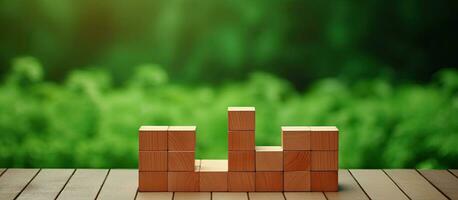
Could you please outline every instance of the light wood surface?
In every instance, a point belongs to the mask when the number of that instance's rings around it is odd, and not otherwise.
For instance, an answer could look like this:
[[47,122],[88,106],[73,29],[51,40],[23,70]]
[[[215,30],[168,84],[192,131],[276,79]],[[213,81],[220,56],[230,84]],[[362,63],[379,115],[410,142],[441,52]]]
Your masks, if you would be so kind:
[[405,195],[393,182],[382,170],[349,170],[364,190],[370,197],[372,199],[379,199],[383,200],[390,199],[396,199],[403,200],[401,199],[409,200]]
[[325,192],[325,194],[328,200],[370,200],[355,180],[348,170],[339,170],[338,174],[339,178],[339,192]]
[[215,200],[248,200],[248,194],[245,192],[213,192],[212,195],[212,199]]
[[15,199],[18,195],[32,179],[39,171],[39,169],[9,169],[4,172],[0,178],[0,199],[5,200],[10,200]]
[[458,199],[458,178],[453,175],[453,174],[446,170],[419,170],[420,173],[432,184],[439,190],[449,198],[452,199]]
[[108,170],[100,169],[78,169],[73,175],[57,199],[60,200],[67,200],[88,199],[95,199],[107,175]]
[[282,192],[249,192],[249,199],[252,200],[285,200],[284,196]]
[[42,169],[34,179],[29,183],[21,194],[17,199],[20,200],[42,200],[55,199],[59,194],[66,184],[72,174],[76,170],[72,169]]
[[394,169],[392,170],[384,170],[391,178],[401,189],[405,193],[412,199],[425,200],[433,199],[438,200],[443,200],[448,199],[444,196],[425,179],[415,170],[405,169]]
[[209,192],[175,192],[174,199],[175,200],[210,200],[211,198],[211,193]]
[[136,195],[137,191],[138,183],[138,170],[116,169],[112,169],[109,173],[102,188],[101,189],[97,199],[102,200],[119,200],[134,199]]
[[136,200],[172,200],[173,198],[173,192],[139,192],[137,195]]
[[305,200],[303,199],[312,200],[326,200],[326,199],[325,195],[321,192],[284,192],[284,195],[287,200]]

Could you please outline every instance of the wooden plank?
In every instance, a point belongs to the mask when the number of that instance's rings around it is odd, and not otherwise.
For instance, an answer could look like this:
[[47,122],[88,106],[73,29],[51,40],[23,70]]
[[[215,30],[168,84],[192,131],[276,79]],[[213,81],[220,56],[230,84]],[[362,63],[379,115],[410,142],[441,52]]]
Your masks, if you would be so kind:
[[245,192],[213,192],[212,195],[212,199],[215,200],[248,200],[248,194]]
[[321,192],[284,192],[284,197],[285,195],[286,200],[301,200],[305,199],[310,200],[326,200],[326,199],[325,195]]
[[112,169],[109,173],[101,190],[97,198],[97,199],[102,200],[117,200],[134,199],[136,195],[138,186],[138,170],[128,169]]
[[350,173],[346,170],[339,170],[339,191],[337,192],[325,192],[325,194],[328,200],[369,200],[369,199]]
[[4,173],[0,178],[0,199],[5,200],[11,200],[17,197],[17,196],[32,179],[39,171],[39,169],[9,169],[4,172]]
[[95,199],[103,183],[108,172],[108,170],[98,169],[77,169],[76,171],[65,187],[57,199],[62,200],[85,199]]
[[0,168],[0,177],[2,175],[5,170],[4,168]]
[[209,192],[175,192],[173,200],[210,200],[211,198],[211,193]]
[[361,186],[371,199],[403,199],[407,200],[408,199],[405,195],[394,183],[382,170],[350,170],[350,171]]
[[173,196],[173,192],[138,192],[136,199],[137,200],[172,200]]
[[443,195],[435,188],[415,170],[409,169],[394,169],[390,170],[384,170],[398,186],[412,199],[419,199],[419,200],[423,199],[427,200],[429,199],[442,200],[440,199],[446,200],[447,198]]
[[452,174],[446,170],[419,170],[419,171],[425,178],[450,199],[458,199],[458,178],[457,178]]
[[42,200],[55,199],[64,187],[73,173],[75,169],[42,169],[31,182],[27,186],[17,199],[20,200],[26,200],[30,199],[37,200]]
[[450,169],[449,171],[457,177],[458,177],[458,169]]
[[282,192],[249,192],[249,199],[252,200],[285,200],[284,196]]

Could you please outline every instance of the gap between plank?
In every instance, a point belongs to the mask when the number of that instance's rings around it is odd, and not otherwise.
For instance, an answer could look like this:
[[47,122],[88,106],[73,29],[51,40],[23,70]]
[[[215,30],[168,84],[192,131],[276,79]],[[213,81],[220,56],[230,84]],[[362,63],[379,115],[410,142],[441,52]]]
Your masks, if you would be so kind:
[[61,189],[58,193],[56,197],[54,199],[56,200],[60,195],[64,189],[67,185],[71,178],[72,178],[76,171],[76,169],[73,169],[73,171],[71,175],[70,175],[68,179],[65,183]]
[[111,170],[112,169],[108,169],[108,171],[99,189],[94,199],[95,200],[97,199],[106,181],[109,174],[110,174]]
[[41,171],[42,169],[40,168],[36,173],[28,182],[21,190],[16,196],[14,199],[17,199],[29,185],[34,179]]
[[412,200],[410,196],[409,198],[409,194],[408,196],[407,193],[393,180],[384,169],[381,169],[388,178],[395,184],[398,188],[408,199]]
[[447,170],[447,171],[457,178],[458,178],[458,176],[454,174],[454,173],[450,171],[450,169]]
[[448,199],[450,199],[442,190],[437,187],[430,181],[424,176],[423,175],[422,173],[417,170],[419,169],[415,169],[416,172],[420,174],[423,178],[435,188],[437,189],[435,190],[437,190]]
[[355,180],[358,185],[362,190],[366,196],[370,199],[372,199],[365,190],[360,184],[356,178],[354,176],[351,171],[352,170],[346,169],[354,180]]
[[0,177],[9,169],[7,168],[6,167],[2,173],[0,173]]

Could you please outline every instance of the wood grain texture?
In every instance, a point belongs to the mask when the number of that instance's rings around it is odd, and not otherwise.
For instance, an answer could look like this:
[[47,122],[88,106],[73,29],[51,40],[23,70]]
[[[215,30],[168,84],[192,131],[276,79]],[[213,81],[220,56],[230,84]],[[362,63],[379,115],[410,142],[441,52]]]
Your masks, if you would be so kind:
[[144,192],[153,192],[168,191],[168,173],[166,172],[141,172],[140,170],[139,175],[139,179],[138,190]]
[[175,200],[210,200],[211,198],[211,193],[209,192],[175,192],[174,199]]
[[337,192],[338,190],[338,172],[336,171],[312,171],[311,174],[311,191],[318,192]]
[[201,160],[200,175],[200,191],[227,191],[228,189],[227,185],[228,167],[228,161],[226,160]]
[[282,192],[249,192],[249,199],[252,200],[285,200],[285,199]]
[[371,199],[408,199],[404,194],[393,182],[382,170],[349,170],[354,177]]
[[244,108],[240,109],[236,108],[229,108],[228,111],[228,129],[229,131],[238,130],[255,130],[255,110],[254,108],[250,109],[246,109]]
[[168,191],[186,192],[199,191],[200,187],[199,180],[199,173],[197,172],[168,172]]
[[255,149],[255,132],[254,130],[250,130],[244,131],[238,130],[240,131],[228,131],[228,150],[230,151],[249,150],[254,151]]
[[195,158],[195,152],[193,151],[168,151],[168,171],[185,171],[192,172],[194,171],[195,161],[194,156]]
[[282,131],[282,137],[281,135],[282,142],[282,146],[284,150],[311,150],[310,142],[311,142],[310,128],[306,126],[283,126],[281,127]]
[[314,171],[334,171],[338,170],[338,151],[311,151],[311,170]]
[[338,134],[339,132],[337,128],[332,126],[331,127],[323,126],[324,127],[314,126],[316,127],[311,127],[311,150],[338,150]]
[[39,169],[13,169],[9,168],[11,169],[6,170],[0,178],[0,199],[5,200],[11,200],[15,198],[25,187],[39,171]]
[[0,168],[0,177],[2,175],[5,170],[4,168]]
[[255,151],[229,151],[228,154],[228,170],[231,171],[255,171]]
[[247,191],[255,191],[255,172],[229,172],[228,175],[228,191],[234,192]]
[[312,200],[326,200],[326,199],[325,195],[321,192],[284,192],[284,196],[286,197],[286,200],[305,200],[303,199]]
[[246,192],[213,192],[212,195],[212,199],[215,200],[248,200],[248,193]]
[[67,200],[88,199],[95,199],[106,177],[108,170],[104,169],[77,169],[65,187],[60,194],[57,199],[62,200]]
[[256,172],[255,177],[256,178],[255,189],[257,191],[265,192],[272,191],[283,191],[283,172]]
[[167,156],[167,151],[139,151],[139,158],[138,165],[139,171],[167,171],[167,161],[168,163]]
[[172,200],[173,196],[173,192],[138,192],[137,197],[136,195],[136,200]]
[[111,169],[99,194],[97,200],[117,200],[134,199],[136,195],[138,186],[138,171],[129,169]]
[[293,171],[289,172],[284,172],[284,191],[309,191],[311,190],[311,186],[310,179],[311,181],[310,175],[310,171]]
[[168,150],[171,151],[195,151],[196,139],[196,127],[194,126],[169,126],[168,133]]
[[369,199],[350,173],[346,170],[339,170],[338,174],[339,176],[339,191],[337,192],[325,192],[325,194],[328,200],[369,200]]
[[284,151],[284,159],[283,163],[284,165],[283,167],[284,171],[306,171],[311,169],[311,155],[310,151]]
[[279,146],[259,146],[257,147],[256,148],[256,153],[255,157],[256,161],[255,168],[256,166],[256,171],[283,171],[283,149]]
[[139,150],[142,151],[167,151],[168,147],[167,148],[168,141],[167,143],[168,137],[167,133],[168,129],[168,126],[142,126],[139,130]]
[[27,186],[17,199],[24,200],[30,199],[37,200],[42,200],[55,199],[63,188],[73,173],[75,169],[42,169],[34,179]]
[[458,169],[450,169],[449,171],[457,177],[458,177]]
[[419,170],[420,173],[431,183],[449,198],[452,199],[458,199],[458,178],[456,177],[451,173],[446,170]]
[[391,170],[384,170],[398,186],[412,199],[418,199],[420,200],[435,199],[439,200],[444,199],[448,199],[441,194],[438,190],[419,174],[416,170],[400,169],[393,169]]

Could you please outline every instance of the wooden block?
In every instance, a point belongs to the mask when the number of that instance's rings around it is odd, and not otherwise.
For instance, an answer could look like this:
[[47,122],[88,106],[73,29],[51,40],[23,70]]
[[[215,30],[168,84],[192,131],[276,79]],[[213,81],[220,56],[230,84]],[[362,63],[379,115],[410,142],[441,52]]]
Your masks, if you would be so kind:
[[284,191],[310,191],[311,189],[311,182],[310,171],[292,171],[290,172],[284,172]]
[[234,192],[237,191],[241,191],[246,192],[255,191],[255,172],[228,172],[228,191]]
[[310,151],[284,151],[284,168],[283,166],[284,171],[306,171],[311,169],[310,164],[311,166],[311,158],[310,160],[311,155]]
[[139,151],[139,167],[138,165],[139,171],[167,171],[167,151]]
[[139,191],[144,192],[168,191],[168,185],[167,181],[168,177],[167,176],[167,172],[141,172],[140,170],[139,175]]
[[227,191],[228,189],[227,185],[228,175],[228,161],[226,160],[201,160],[200,177],[200,191]]
[[311,174],[311,191],[322,192],[337,192],[338,190],[338,171],[312,171]]
[[256,153],[255,157],[256,161],[255,167],[256,165],[256,171],[283,171],[283,149],[279,146],[257,146],[256,149]]
[[256,175],[256,179],[255,190],[258,191],[266,191],[264,192],[271,191],[283,191],[283,172],[256,172],[255,177]]
[[196,126],[169,126],[168,131],[168,150],[171,151],[195,151],[196,137]]
[[311,131],[311,150],[338,150],[338,136],[339,130],[334,126],[312,126],[314,127],[310,127]]
[[284,150],[309,150],[311,149],[310,144],[311,138],[310,127],[304,126],[283,126],[281,127],[282,131],[282,146]]
[[228,161],[229,171],[255,171],[255,151],[229,151],[228,156]]
[[229,107],[228,110],[228,130],[232,131],[233,130],[255,130],[255,108],[253,107]]
[[249,130],[247,131],[229,131],[228,134],[228,149],[229,151],[240,150],[255,150],[255,131],[253,130]]
[[194,160],[195,152],[193,151],[169,151],[168,154],[168,171],[191,171],[191,172],[195,170],[195,158]]
[[311,151],[311,170],[314,171],[334,171],[338,170],[338,151]]
[[142,151],[167,151],[167,143],[168,137],[167,133],[168,129],[168,126],[141,126],[139,130],[139,150]]
[[168,172],[168,191],[178,192],[195,191],[199,191],[199,172]]

